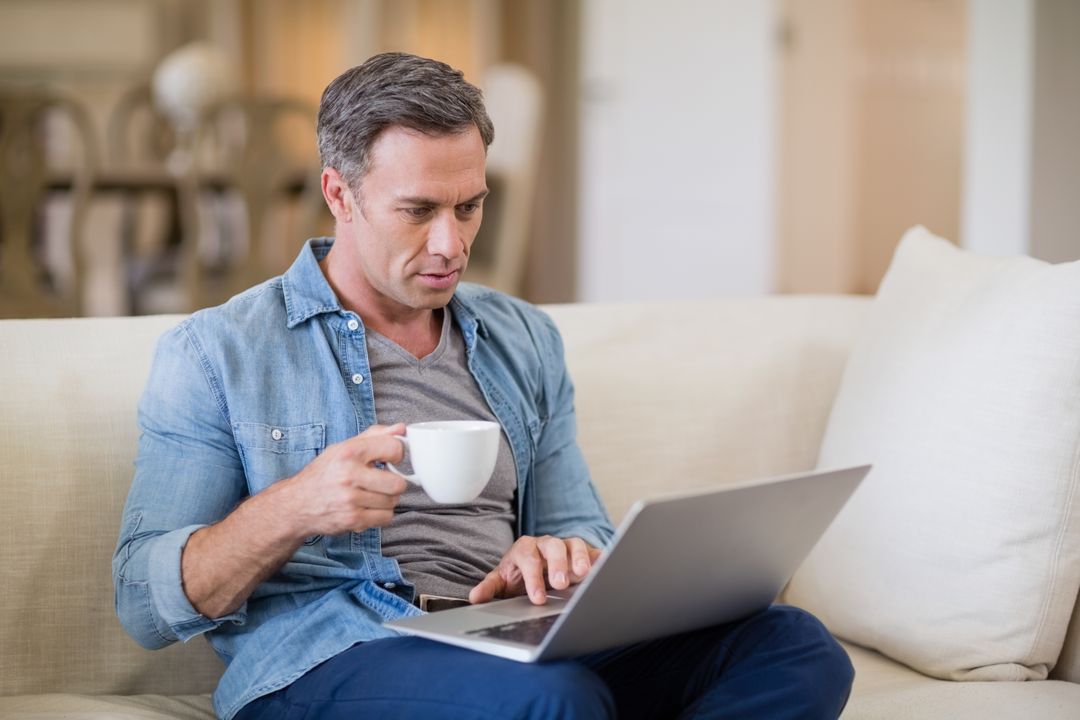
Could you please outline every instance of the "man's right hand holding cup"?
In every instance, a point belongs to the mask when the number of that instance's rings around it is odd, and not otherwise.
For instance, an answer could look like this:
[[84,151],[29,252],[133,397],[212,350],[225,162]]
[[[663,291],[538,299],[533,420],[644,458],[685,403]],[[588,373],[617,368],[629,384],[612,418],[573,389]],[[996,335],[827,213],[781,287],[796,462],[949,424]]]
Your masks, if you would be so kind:
[[387,525],[392,521],[397,503],[408,482],[376,463],[401,462],[404,446],[393,436],[405,433],[404,424],[388,426],[372,426],[359,435],[328,447],[295,476],[274,484],[246,500],[220,522],[197,531],[189,537],[181,557],[181,574],[184,591],[194,608],[207,617],[218,618],[237,610],[260,583],[278,571],[292,556],[308,536],[335,535]]
[[375,463],[400,462],[405,448],[394,436],[404,434],[404,423],[388,426],[373,425],[355,437],[330,446],[295,476],[280,484],[282,498],[295,512],[293,520],[299,537],[315,535],[337,535],[352,531],[361,532],[370,528],[388,525],[393,519],[395,507],[408,484],[403,478],[386,469],[377,467]]

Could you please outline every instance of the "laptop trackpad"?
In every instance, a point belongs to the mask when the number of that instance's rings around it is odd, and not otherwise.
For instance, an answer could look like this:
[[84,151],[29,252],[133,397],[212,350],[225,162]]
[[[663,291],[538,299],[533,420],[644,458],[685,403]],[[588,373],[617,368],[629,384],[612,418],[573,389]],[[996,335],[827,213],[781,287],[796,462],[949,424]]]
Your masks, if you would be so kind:
[[523,596],[506,600],[493,602],[475,607],[483,610],[484,614],[492,614],[521,619],[546,615],[561,612],[565,607],[567,600],[549,595],[545,605],[534,605],[528,598]]

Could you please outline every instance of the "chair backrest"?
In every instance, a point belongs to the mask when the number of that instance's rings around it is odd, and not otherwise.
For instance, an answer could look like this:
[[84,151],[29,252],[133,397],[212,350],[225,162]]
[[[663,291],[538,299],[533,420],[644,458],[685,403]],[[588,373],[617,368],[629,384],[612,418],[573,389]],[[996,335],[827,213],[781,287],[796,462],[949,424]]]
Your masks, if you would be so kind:
[[485,73],[483,82],[485,105],[496,129],[495,138],[488,152],[487,169],[491,193],[485,203],[485,217],[464,278],[519,296],[523,293],[524,272],[532,223],[543,121],[544,99],[540,83],[532,73],[519,65],[499,64],[490,67]]
[[121,95],[108,118],[106,129],[106,163],[122,168],[146,165],[163,167],[169,154],[175,147],[177,140],[176,133],[166,115],[154,104],[151,87],[145,82],[131,87]]
[[[130,90],[118,103],[109,122],[111,160],[120,167],[156,165],[161,174],[171,178],[175,188],[178,243],[142,242],[141,266],[153,272],[134,275],[133,303],[137,313],[185,312],[216,304],[288,268],[302,239],[317,234],[320,214],[325,212],[319,185],[318,169],[310,159],[297,157],[282,140],[288,135],[309,138],[314,135],[315,109],[299,99],[230,95],[201,109],[191,108],[192,118],[178,125],[176,106],[166,113],[152,87],[143,84]],[[140,230],[130,212],[123,232],[130,237]]]
[[[96,142],[88,114],[74,99],[45,88],[0,88],[0,317],[70,316],[80,314],[83,267],[82,229],[89,202],[98,155]],[[50,174],[48,144],[50,137],[48,121],[51,114],[60,114],[70,121],[75,131],[73,136],[81,146],[74,169],[61,184],[70,188],[71,208],[61,254],[70,259],[71,268],[66,279],[62,270],[49,263],[38,218],[42,216],[43,204],[53,178]]]
[[[313,233],[318,211],[323,208],[317,169],[294,159],[281,140],[282,124],[299,121],[313,137],[315,125],[315,108],[297,99],[235,96],[211,106],[202,116],[192,139],[189,171],[181,176],[181,218],[185,234],[184,277],[192,309],[215,304],[284,270],[294,257],[299,241]],[[205,203],[207,189],[220,194],[229,190],[242,204],[242,221],[230,223],[221,216],[222,203]],[[295,231],[280,239],[270,236],[283,225],[271,217],[290,197],[299,199],[299,211],[291,224]],[[208,248],[209,232],[217,235],[216,249]]]

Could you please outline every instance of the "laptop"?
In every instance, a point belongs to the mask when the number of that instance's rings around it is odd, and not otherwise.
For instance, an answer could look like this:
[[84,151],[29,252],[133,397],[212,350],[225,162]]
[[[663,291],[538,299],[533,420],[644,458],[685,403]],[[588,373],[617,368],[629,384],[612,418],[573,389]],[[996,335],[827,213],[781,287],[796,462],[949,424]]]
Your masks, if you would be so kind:
[[837,470],[819,471],[637,501],[621,524],[613,540],[582,583],[563,591],[549,590],[547,604],[537,606],[524,596],[400,619],[385,624],[402,632],[526,663],[571,657],[729,622],[762,610],[772,603],[871,468],[860,466]]

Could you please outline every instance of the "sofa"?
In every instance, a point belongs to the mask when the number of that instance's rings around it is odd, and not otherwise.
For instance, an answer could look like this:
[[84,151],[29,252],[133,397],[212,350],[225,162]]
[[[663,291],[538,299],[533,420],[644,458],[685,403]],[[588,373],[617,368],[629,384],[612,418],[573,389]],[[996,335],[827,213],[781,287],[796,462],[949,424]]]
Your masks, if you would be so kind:
[[[0,719],[211,718],[210,694],[223,666],[201,638],[154,652],[141,649],[122,630],[114,614],[110,566],[121,511],[131,479],[136,436],[135,411],[157,336],[179,320],[178,316],[0,321],[0,700]],[[870,316],[872,300],[853,296],[791,296],[700,301],[547,306],[564,336],[568,365],[575,380],[580,442],[613,520],[621,518],[636,498],[664,492],[714,486],[814,468],[849,353]],[[1047,680],[1024,682],[957,682],[929,677],[866,647],[845,643],[856,669],[855,687],[843,717],[849,720],[885,718],[1080,718],[1080,615],[1074,615],[1062,651]]]

